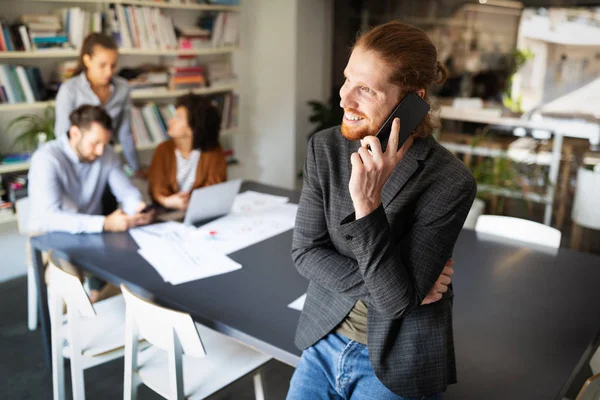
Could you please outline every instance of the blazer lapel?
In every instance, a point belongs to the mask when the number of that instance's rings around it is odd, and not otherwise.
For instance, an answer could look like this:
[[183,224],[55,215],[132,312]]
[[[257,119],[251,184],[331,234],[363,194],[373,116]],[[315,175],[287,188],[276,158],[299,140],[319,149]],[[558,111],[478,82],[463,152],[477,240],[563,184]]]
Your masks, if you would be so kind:
[[431,137],[429,137],[422,139],[416,139],[414,143],[404,157],[395,168],[390,177],[384,186],[382,194],[382,203],[385,209],[396,196],[398,193],[415,173],[418,170],[420,162],[425,159],[435,139]]

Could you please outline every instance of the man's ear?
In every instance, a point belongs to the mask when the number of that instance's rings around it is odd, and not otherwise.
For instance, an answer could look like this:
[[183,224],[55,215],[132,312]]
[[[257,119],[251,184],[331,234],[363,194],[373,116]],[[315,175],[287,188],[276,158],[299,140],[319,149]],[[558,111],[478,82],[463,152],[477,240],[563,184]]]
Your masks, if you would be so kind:
[[82,133],[78,126],[71,126],[69,130],[69,138],[72,139],[80,140]]
[[423,99],[424,99],[425,93],[425,89],[421,89],[416,92],[419,96],[420,97]]

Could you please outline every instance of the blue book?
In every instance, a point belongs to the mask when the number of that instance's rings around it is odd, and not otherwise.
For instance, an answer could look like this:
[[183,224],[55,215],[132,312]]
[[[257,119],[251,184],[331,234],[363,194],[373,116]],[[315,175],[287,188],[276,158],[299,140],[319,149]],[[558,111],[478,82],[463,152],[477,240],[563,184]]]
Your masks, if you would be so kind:
[[55,36],[37,36],[32,38],[32,43],[38,45],[36,44],[52,43],[56,43],[60,44],[69,42],[67,36],[63,35],[57,35]]
[[15,50],[11,34],[10,36],[10,31],[6,25],[2,23],[2,27],[3,35],[5,40],[6,48],[7,51],[13,51]]

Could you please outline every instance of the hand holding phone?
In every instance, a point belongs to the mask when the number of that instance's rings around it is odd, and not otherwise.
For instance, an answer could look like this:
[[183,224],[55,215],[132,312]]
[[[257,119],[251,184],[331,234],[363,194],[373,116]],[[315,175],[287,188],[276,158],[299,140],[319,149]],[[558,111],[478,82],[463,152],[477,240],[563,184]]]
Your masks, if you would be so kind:
[[390,114],[376,135],[381,144],[382,152],[386,151],[389,138],[393,122],[395,118],[400,118],[400,130],[397,150],[401,148],[404,143],[425,117],[430,109],[430,105],[418,95],[414,92],[411,92],[406,95]]

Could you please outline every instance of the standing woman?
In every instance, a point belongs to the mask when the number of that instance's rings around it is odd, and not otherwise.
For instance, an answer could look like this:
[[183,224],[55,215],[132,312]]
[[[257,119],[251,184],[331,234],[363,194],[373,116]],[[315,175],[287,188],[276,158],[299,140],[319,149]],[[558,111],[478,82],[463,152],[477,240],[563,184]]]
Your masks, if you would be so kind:
[[59,138],[67,134],[70,127],[69,118],[71,111],[84,104],[99,105],[103,107],[111,117],[113,121],[113,137],[117,137],[123,149],[128,164],[138,175],[142,175],[140,170],[132,132],[130,128],[130,89],[127,81],[119,76],[115,76],[118,58],[118,48],[116,42],[110,37],[100,33],[90,33],[83,42],[76,70],[73,77],[66,81],[60,86],[56,100],[55,136]]

